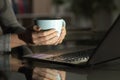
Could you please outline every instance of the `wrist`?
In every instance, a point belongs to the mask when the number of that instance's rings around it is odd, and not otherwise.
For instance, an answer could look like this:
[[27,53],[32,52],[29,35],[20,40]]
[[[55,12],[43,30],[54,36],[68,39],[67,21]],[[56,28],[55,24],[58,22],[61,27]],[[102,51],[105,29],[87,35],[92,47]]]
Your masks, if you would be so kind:
[[11,42],[11,48],[18,47],[19,46],[26,45],[26,44],[23,40],[19,39],[18,35],[16,34],[11,34],[11,39],[10,44]]
[[18,38],[22,41],[27,44],[33,44],[32,39],[32,34],[28,29],[26,32],[19,34],[18,33]]

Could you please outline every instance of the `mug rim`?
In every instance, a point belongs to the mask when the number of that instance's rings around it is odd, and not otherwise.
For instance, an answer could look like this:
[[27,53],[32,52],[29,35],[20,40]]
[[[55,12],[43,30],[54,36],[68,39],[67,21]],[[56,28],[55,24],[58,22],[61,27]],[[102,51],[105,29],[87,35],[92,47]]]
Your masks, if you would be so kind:
[[34,18],[34,20],[57,20],[62,19],[64,18],[56,17],[36,17],[38,18]]

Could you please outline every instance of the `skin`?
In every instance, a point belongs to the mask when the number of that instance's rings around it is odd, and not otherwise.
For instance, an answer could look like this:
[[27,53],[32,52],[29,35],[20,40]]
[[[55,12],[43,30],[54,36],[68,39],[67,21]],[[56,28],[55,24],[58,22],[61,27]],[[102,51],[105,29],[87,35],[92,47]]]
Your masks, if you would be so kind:
[[[32,33],[32,40],[33,44],[31,45],[57,45],[62,43],[63,39],[64,39],[66,34],[66,30],[65,27],[62,27],[61,33],[59,38],[57,35],[57,32],[53,29],[46,31],[39,30],[41,29],[36,26],[33,26],[33,30],[36,31]],[[33,71],[33,80],[57,80],[57,75],[60,74],[61,79],[64,80],[65,80],[66,73],[63,71],[56,70],[52,69],[45,68],[35,67]],[[11,48],[12,48],[24,45],[27,45],[23,40],[19,39],[17,34],[11,34],[11,42],[10,40]],[[18,67],[24,66],[26,65],[21,64],[21,61],[16,58],[15,58],[11,56],[10,59],[11,72],[12,71],[16,71],[20,68]]]
[[59,75],[60,73],[60,77],[63,79],[61,80],[65,80],[65,72],[63,71],[61,71],[53,69],[44,68],[40,68],[36,67],[34,70],[34,72],[33,79],[36,80],[57,80],[58,73]]
[[[32,27],[34,28],[35,32],[32,33],[32,41],[34,44],[32,45],[56,45],[62,43],[63,40],[66,34],[66,31],[65,27],[62,27],[62,29],[60,37],[58,39],[57,32],[53,29],[47,31],[43,31],[39,29],[36,29],[36,26]],[[27,45],[23,40],[19,39],[17,34],[11,34],[11,41],[10,42],[11,46],[10,44],[11,48],[13,48],[18,46]]]
[[[63,79],[61,80],[65,80],[66,73],[67,72],[63,71],[52,69],[47,68],[35,67],[33,71],[33,77],[32,75],[33,80],[57,80],[57,75],[60,74],[60,77]],[[10,56],[10,61],[11,65],[10,63],[11,69],[11,71],[16,71],[20,68],[18,67],[26,66],[28,65],[25,65],[21,64],[21,60],[19,60],[16,58],[12,56]]]

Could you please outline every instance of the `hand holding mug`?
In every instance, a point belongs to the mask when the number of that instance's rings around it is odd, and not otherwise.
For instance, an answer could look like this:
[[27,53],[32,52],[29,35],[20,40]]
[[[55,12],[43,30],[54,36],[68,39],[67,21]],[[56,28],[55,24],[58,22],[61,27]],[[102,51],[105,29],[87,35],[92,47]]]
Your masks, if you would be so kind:
[[65,24],[66,24],[64,20],[60,18],[38,18],[40,19],[36,19],[35,22],[35,24],[38,26],[33,26],[34,31],[29,29],[25,29],[27,30],[23,33],[18,35],[20,39],[21,39],[28,44],[41,45],[56,45],[62,42],[66,34]]
[[55,29],[58,33],[58,37],[59,37],[55,44],[56,45],[62,43],[62,42],[65,37],[66,33],[66,29],[65,26],[66,28],[66,23],[64,19],[60,18],[38,18],[34,20],[36,25],[42,29],[43,30]]

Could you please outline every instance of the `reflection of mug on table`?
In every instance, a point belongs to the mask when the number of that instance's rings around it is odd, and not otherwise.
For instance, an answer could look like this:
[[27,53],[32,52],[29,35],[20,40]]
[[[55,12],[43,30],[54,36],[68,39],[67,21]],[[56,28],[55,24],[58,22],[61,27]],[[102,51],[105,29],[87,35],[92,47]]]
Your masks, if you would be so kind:
[[57,31],[58,31],[58,36],[60,36],[61,30],[63,26],[66,26],[66,23],[64,19],[60,18],[38,18],[36,19],[35,20],[35,24],[40,27],[41,30],[45,30],[54,29]]

